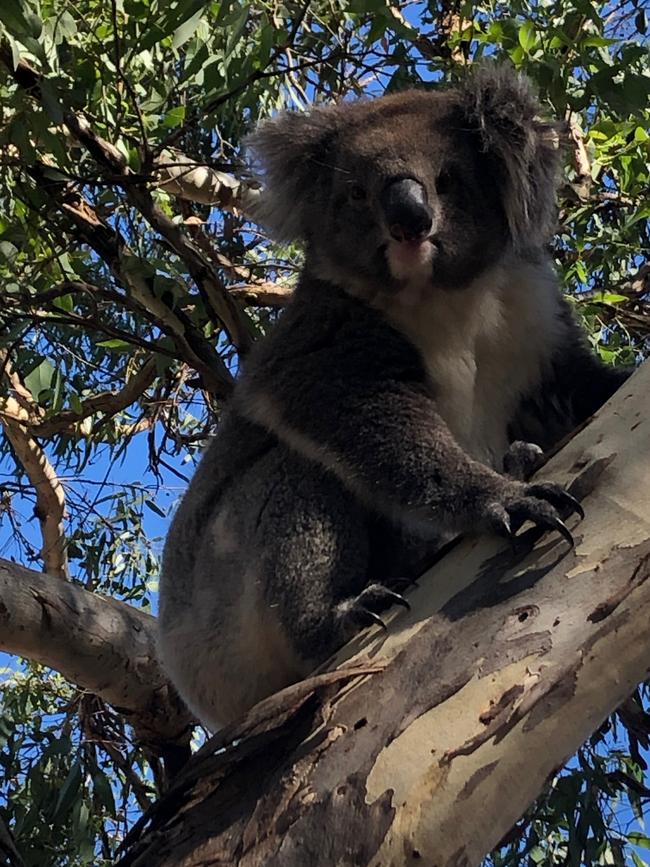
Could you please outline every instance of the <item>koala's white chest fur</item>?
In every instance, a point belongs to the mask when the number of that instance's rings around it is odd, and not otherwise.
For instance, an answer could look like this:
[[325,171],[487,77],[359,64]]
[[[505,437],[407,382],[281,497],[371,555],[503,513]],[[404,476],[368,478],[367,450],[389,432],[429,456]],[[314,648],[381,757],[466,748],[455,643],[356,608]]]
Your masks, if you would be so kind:
[[542,369],[562,333],[563,325],[558,316],[557,293],[554,277],[548,265],[511,261],[493,268],[468,288],[460,290],[437,291],[420,303],[392,305],[386,312],[391,320],[420,350],[429,375],[440,413],[458,442],[472,456],[498,470],[508,446],[507,429],[521,397],[539,382]]

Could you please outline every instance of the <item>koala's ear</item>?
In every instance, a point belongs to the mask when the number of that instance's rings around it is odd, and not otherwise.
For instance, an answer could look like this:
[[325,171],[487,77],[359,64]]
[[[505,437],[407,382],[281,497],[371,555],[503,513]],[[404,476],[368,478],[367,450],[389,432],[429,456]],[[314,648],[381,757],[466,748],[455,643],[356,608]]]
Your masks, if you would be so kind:
[[262,123],[245,141],[246,151],[252,155],[254,170],[264,190],[252,216],[270,231],[277,240],[287,241],[305,239],[311,224],[310,213],[321,201],[330,171],[331,155],[337,128],[338,112],[336,107],[314,108],[306,113],[286,112]]
[[503,177],[505,210],[514,246],[518,248],[545,243],[554,231],[556,215],[556,191],[561,159],[560,144],[560,126],[540,120],[541,109],[528,80],[507,66],[484,64],[472,75],[465,87],[464,96],[465,111],[470,124],[480,135],[483,149],[495,157],[499,170]]

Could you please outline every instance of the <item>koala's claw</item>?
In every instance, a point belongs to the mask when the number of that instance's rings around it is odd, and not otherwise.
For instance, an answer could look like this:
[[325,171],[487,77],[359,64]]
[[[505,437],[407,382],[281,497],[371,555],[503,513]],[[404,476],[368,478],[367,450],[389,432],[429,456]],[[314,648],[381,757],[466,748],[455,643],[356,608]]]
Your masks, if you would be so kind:
[[384,611],[393,604],[398,604],[410,610],[410,604],[401,594],[388,588],[384,585],[379,583],[373,583],[366,586],[355,599],[355,603],[365,608],[370,608],[371,610]]
[[579,501],[569,493],[560,485],[553,483],[535,483],[527,487],[526,493],[531,496],[547,500],[559,508],[566,509],[579,515],[582,521],[585,517],[585,513],[583,508]]
[[338,616],[343,620],[358,627],[363,627],[375,624],[386,630],[387,626],[377,612],[383,612],[395,603],[410,610],[410,604],[401,594],[390,589],[379,583],[373,583],[364,588],[356,597],[344,601],[337,606]]
[[560,518],[556,517],[552,518],[549,518],[543,521],[539,521],[540,526],[546,526],[550,529],[555,529],[568,543],[571,548],[575,548],[575,542],[571,532]]
[[411,610],[410,604],[406,598],[399,593],[388,589],[384,587],[384,593],[386,600],[394,604],[399,605],[407,609],[407,610]]
[[[355,618],[360,626],[366,626],[377,625],[385,631],[388,629],[381,617],[374,612],[361,606],[355,609]],[[367,622],[363,623],[365,619]]]
[[498,535],[508,538],[512,538],[514,534],[508,512],[504,506],[496,502],[488,505],[487,516],[491,529]]
[[577,513],[582,519],[585,513],[579,502],[559,485],[552,483],[520,484],[514,491],[506,493],[503,499],[491,502],[483,514],[493,532],[509,538],[514,546],[517,531],[527,520],[541,528],[558,532],[568,543],[573,548],[575,544],[572,534],[557,512]]

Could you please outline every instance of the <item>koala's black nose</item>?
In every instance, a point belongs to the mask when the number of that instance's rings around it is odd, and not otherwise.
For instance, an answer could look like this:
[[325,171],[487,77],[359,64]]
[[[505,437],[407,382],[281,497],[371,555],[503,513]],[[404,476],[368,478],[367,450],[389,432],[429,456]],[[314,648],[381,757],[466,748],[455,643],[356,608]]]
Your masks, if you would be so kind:
[[432,210],[429,206],[426,191],[422,184],[411,178],[402,178],[389,182],[385,187],[380,198],[389,232],[396,241],[414,241],[424,239],[430,232],[433,220]]

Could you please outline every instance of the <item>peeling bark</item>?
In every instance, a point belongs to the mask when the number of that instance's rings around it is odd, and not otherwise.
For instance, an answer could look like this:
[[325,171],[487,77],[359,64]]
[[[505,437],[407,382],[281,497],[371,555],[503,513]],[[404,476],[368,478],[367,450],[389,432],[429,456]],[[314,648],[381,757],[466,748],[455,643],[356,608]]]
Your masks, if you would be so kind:
[[259,188],[204,164],[198,163],[174,148],[163,151],[155,162],[155,170],[159,179],[158,186],[171,195],[197,203],[214,205],[222,209],[249,215],[253,214],[261,194]]
[[379,668],[371,674],[348,673],[349,679],[326,681],[316,678],[279,693],[252,710],[242,722],[221,732],[195,757],[167,796],[133,829],[118,867],[188,867],[235,864],[245,867],[303,867],[308,864],[342,867],[479,864],[541,791],[547,779],[647,675],[650,662],[650,423],[647,412],[650,365],[646,365],[543,470],[543,477],[565,482],[585,506],[586,520],[571,519],[577,547],[571,551],[560,538],[533,529],[522,533],[515,553],[493,538],[468,538],[455,547],[423,577],[411,596],[412,612],[394,611],[388,633],[368,629],[338,655],[330,668],[371,663]]

